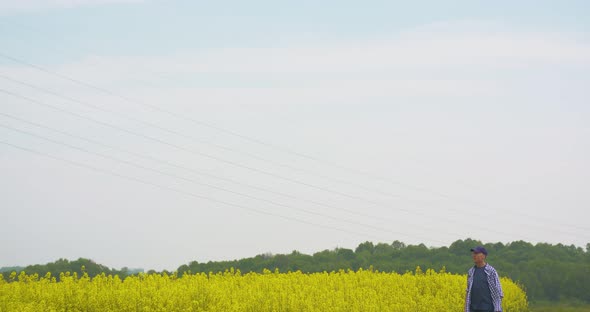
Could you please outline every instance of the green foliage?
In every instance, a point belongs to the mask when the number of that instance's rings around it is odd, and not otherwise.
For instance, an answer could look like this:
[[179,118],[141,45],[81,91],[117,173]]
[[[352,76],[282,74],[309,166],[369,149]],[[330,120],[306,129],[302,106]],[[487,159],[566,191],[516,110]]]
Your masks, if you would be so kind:
[[[61,273],[66,272],[75,273],[79,276],[82,276],[84,272],[93,277],[102,273],[116,275],[123,277],[129,275],[130,273],[126,267],[121,270],[112,269],[100,264],[98,264],[89,259],[79,258],[79,259],[72,261],[65,259],[58,259],[57,261],[41,265],[33,265],[22,268],[18,271],[23,271],[28,275],[37,274],[43,276],[50,272],[58,281]],[[6,281],[10,277],[11,271],[3,272],[1,273]]]
[[530,312],[585,312],[590,311],[590,304],[581,302],[572,302],[563,303],[545,302],[540,302],[530,305]]
[[0,272],[19,272],[23,270],[25,268],[23,267],[16,266],[12,267],[2,267],[0,268]]

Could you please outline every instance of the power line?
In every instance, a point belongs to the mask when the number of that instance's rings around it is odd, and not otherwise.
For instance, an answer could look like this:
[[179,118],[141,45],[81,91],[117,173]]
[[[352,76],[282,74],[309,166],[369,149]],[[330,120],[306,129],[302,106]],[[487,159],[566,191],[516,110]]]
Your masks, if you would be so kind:
[[[155,111],[159,112],[202,126],[224,133],[277,150],[321,163],[354,173],[366,176],[386,182],[391,184],[398,185],[418,191],[432,194],[448,200],[462,202],[488,209],[499,210],[507,213],[521,216],[543,222],[555,223],[552,220],[535,215],[526,214],[515,211],[503,209],[493,208],[477,201],[458,198],[439,192],[431,190],[426,188],[413,186],[376,175],[357,169],[350,168],[303,153],[269,143],[229,130],[180,114],[159,107],[151,104],[136,101],[104,88],[49,70],[45,68],[5,54],[0,52],[0,56],[17,63],[31,67],[43,72],[83,86],[108,95],[114,97],[119,98],[127,102],[147,107]],[[574,228],[589,232],[590,228],[568,224],[567,227]],[[338,192],[335,192],[342,196],[350,197],[350,195]],[[474,214],[472,212],[467,212],[458,210],[457,212]],[[366,201],[366,199],[356,198],[357,199]]]
[[93,122],[106,127],[120,131],[168,146],[192,154],[197,155],[217,161],[237,167],[243,168],[251,171],[278,179],[312,188],[345,197],[368,202],[374,205],[380,205],[382,204],[357,196],[348,194],[328,188],[289,178],[277,174],[238,163],[230,160],[226,160],[219,157],[198,151],[192,150],[182,146],[175,144],[134,131],[125,129],[113,124],[101,121],[87,116],[72,112],[57,106],[41,102],[4,89],[0,89],[0,92],[7,94],[14,97],[20,98],[38,105],[48,107],[54,110]]
[[[267,192],[272,194],[303,201],[309,203],[329,208],[344,211],[359,216],[366,217],[381,221],[387,221],[398,222],[400,221],[381,216],[369,215],[352,210],[302,198],[285,193],[279,192],[230,179],[211,174],[165,160],[142,154],[131,151],[73,134],[33,122],[11,115],[0,112],[0,115],[5,117],[58,133],[104,147],[111,149],[120,151],[137,157],[161,163],[185,170],[195,172],[196,174],[226,181],[243,186]],[[130,164],[126,161],[121,161],[112,157],[108,157],[60,142],[9,127],[3,125],[3,127],[42,139],[58,144],[63,145],[96,155],[138,167],[136,164]],[[407,210],[402,211],[415,215],[419,215],[428,217],[428,215]],[[391,232],[390,230],[380,228],[364,224],[368,227]],[[204,184],[181,177],[177,178],[194,182],[202,185]],[[492,230],[498,234],[510,235],[507,233]],[[461,224],[461,223],[451,219],[445,221]],[[153,171],[153,169],[140,166],[140,168]],[[429,228],[417,225],[412,225],[428,230]],[[458,235],[457,233],[444,232],[445,234]],[[263,199],[259,200],[274,204],[276,204]],[[565,234],[576,235],[566,231]],[[288,207],[288,206],[281,204],[276,205]],[[314,212],[308,212],[312,214],[318,214]],[[331,218],[331,216],[319,215]],[[345,221],[354,224],[350,220]],[[169,176],[171,174],[161,173]],[[397,232],[393,232],[397,234],[404,234]],[[228,190],[228,192],[235,193],[235,192]],[[245,195],[247,198],[252,196]],[[297,209],[292,207],[288,208]]]
[[[70,137],[114,150],[120,151],[135,157],[141,158],[156,162],[195,173],[195,174],[213,178],[261,191],[291,199],[299,200],[319,206],[344,211],[358,216],[371,218],[376,220],[383,221],[383,220],[398,221],[381,216],[375,216],[366,214],[353,210],[334,206],[324,203],[303,198],[285,193],[254,185],[240,182],[236,180],[212,174],[166,160],[147,155],[142,154],[118,147],[102,143],[98,141],[73,134],[50,127],[34,122],[29,121],[15,116],[0,112],[0,115],[14,120],[58,133]],[[410,211],[395,209],[408,213],[410,213]]]
[[158,184],[133,177],[128,176],[115,172],[96,167],[59,157],[55,156],[32,149],[24,147],[0,140],[0,143],[14,148],[63,162],[72,165],[108,175],[136,182],[158,188],[209,201],[212,202],[242,209],[264,215],[279,217],[288,220],[315,226],[317,227],[339,231],[363,237],[367,237],[369,235],[339,228],[315,223],[300,219],[282,215],[253,208],[238,204],[231,203],[226,201],[220,200],[167,186]]
[[[243,135],[237,132],[225,129],[209,123],[194,119],[185,115],[176,113],[172,111],[166,110],[151,104],[137,101],[121,95],[115,92],[85,82],[56,72],[20,59],[10,56],[0,52],[0,56],[8,59],[14,62],[31,67],[43,72],[83,86],[108,95],[114,97],[118,98],[130,103],[146,107],[158,112],[202,126],[254,143],[287,153],[318,162],[358,174],[368,176],[390,183],[423,192],[429,192],[434,192],[422,187],[418,187],[395,181],[392,181],[386,178],[373,175],[358,169],[350,168],[332,163],[307,154],[273,144],[268,143],[258,139]],[[438,196],[444,195],[443,198],[452,199],[448,196],[437,192],[432,193]]]
[[[35,150],[10,143],[1,140],[0,143],[18,149],[49,158],[67,163],[68,164],[113,176],[120,178],[137,182],[158,188],[171,191],[220,204],[228,206],[240,208],[255,213],[277,217],[296,222],[315,226],[321,228],[333,230],[364,237],[370,237],[377,238],[374,236],[323,224],[320,224],[292,217],[266,211],[228,202],[205,196],[154,183],[133,177],[128,176],[115,172],[103,169],[55,156]],[[393,232],[408,237],[413,237],[406,234]],[[443,241],[429,239],[444,244]]]
[[[129,165],[135,167],[180,179],[204,186],[213,188],[268,203],[279,206],[286,207],[292,209],[297,209],[293,207],[264,199],[241,193],[199,182],[172,174],[167,173],[160,170],[150,168],[99,153],[94,152],[69,144],[61,142],[4,125],[0,125],[2,127],[57,144],[78,150]],[[138,157],[162,162],[161,160],[151,157],[146,157],[140,154],[132,152],[104,144],[97,141],[75,135],[35,123],[33,123],[11,115],[0,113],[0,115],[23,122],[54,131],[72,137],[109,148],[120,150]],[[353,224],[361,225],[370,228],[390,232],[390,230],[381,228],[366,224],[359,223],[354,221],[335,218],[331,216],[304,209],[299,209],[308,213],[347,222]],[[332,206],[327,206],[335,209],[342,210],[358,215],[365,216],[380,220],[385,220],[388,218],[360,214],[355,211],[340,208]],[[507,233],[501,232],[494,229],[489,230],[504,235],[510,235]],[[409,211],[410,213],[425,216],[432,218],[431,216]],[[447,219],[450,222],[457,223],[455,220]],[[183,166],[180,168],[193,170]],[[429,230],[431,229],[421,226],[417,226]],[[445,233],[447,234],[458,235],[455,233]],[[251,185],[239,183],[251,187]],[[393,232],[396,234],[402,234],[398,232]],[[165,164],[172,164],[166,161]],[[400,220],[391,220],[395,222]],[[216,176],[214,178],[220,178]],[[290,195],[288,197],[294,197]]]
[[[103,125],[142,137],[148,138],[155,141],[166,145],[170,145],[191,153],[200,153],[198,152],[194,152],[185,148],[174,145],[163,141],[158,139],[152,138],[148,136],[131,131],[100,121],[94,119],[86,116],[71,112],[67,110],[48,104],[40,102],[6,90],[0,89],[0,92],[2,92],[18,98],[20,98],[39,105],[46,106],[54,109],[58,111],[67,113],[77,117],[85,119]],[[417,215],[421,215],[428,218],[445,221],[452,223],[457,223],[455,220],[447,218],[441,217],[437,217],[426,214],[424,214],[410,210],[401,208],[396,208],[396,210],[405,211],[411,214]],[[480,226],[480,228],[485,229],[491,232],[500,233],[498,234],[508,235],[508,233],[504,233],[497,230],[493,228],[483,227]],[[378,203],[373,203],[374,205],[386,208],[391,210],[391,207],[385,207]],[[292,179],[280,177],[289,181]],[[305,186],[308,184],[303,182]],[[335,194],[343,194],[338,192]],[[259,169],[253,169],[256,171]],[[320,190],[324,190],[321,187]],[[370,202],[372,201],[366,200],[364,200]],[[354,198],[353,196],[348,196]]]
[[[135,136],[141,137],[162,144],[173,147],[192,154],[195,154],[228,164],[246,169],[290,182],[302,185],[323,191],[346,197],[358,200],[364,201],[374,206],[383,207],[383,204],[358,196],[348,194],[337,191],[305,182],[289,178],[249,166],[247,166],[204,153],[196,151],[174,144],[149,136],[133,131],[128,130],[112,124],[104,122],[76,113],[70,111],[57,106],[40,102],[35,100],[6,90],[0,89],[0,91],[15,97],[23,99],[38,105],[49,107],[55,110],[105,126],[116,130],[125,132]],[[402,211],[415,215],[420,215],[431,218],[431,216],[407,209],[401,208],[395,208],[395,210]],[[450,208],[447,210],[463,213],[467,213],[481,218],[481,215],[473,212],[466,212],[458,209]],[[1,75],[3,78],[30,86],[32,85]],[[457,223],[453,219],[438,217],[438,219],[453,223]],[[59,97],[78,102],[78,100],[58,95]],[[574,235],[572,233],[560,230],[556,231],[570,235]],[[488,230],[498,232],[494,229],[488,228]],[[508,235],[505,232],[500,234]],[[52,94],[52,91],[46,91]],[[391,207],[384,208],[391,209]],[[341,208],[336,208],[340,210]],[[381,220],[382,218],[377,218]]]
[[343,180],[336,180],[330,177],[305,169],[278,162],[258,155],[242,151],[229,147],[215,143],[202,140],[190,135],[163,127],[159,125],[149,122],[112,110],[106,109],[103,107],[84,102],[32,84],[0,74],[0,78],[8,80],[12,82],[26,86],[35,90],[43,92],[96,110],[116,115],[143,125],[150,127],[194,141],[198,143],[209,145],[222,150],[236,153],[277,166],[301,172],[335,182],[337,183],[349,185],[376,193],[382,195],[394,198],[401,198],[401,196],[367,187],[363,185]]
[[[206,183],[199,182],[195,180],[166,172],[156,169],[136,164],[132,162],[92,151],[76,146],[42,136],[26,131],[0,124],[0,127],[33,137],[41,139],[58,145],[63,146],[80,151],[106,159],[114,161],[133,167],[157,173],[166,176],[214,189],[262,202],[276,206],[302,211],[309,214],[347,223],[397,235],[406,235],[402,233],[352,220],[345,219],[318,212],[303,208],[299,208],[258,197],[220,187]],[[417,236],[415,237],[428,240],[428,238]],[[424,229],[431,230],[430,228],[426,228]],[[436,242],[443,243],[442,241],[438,241]]]

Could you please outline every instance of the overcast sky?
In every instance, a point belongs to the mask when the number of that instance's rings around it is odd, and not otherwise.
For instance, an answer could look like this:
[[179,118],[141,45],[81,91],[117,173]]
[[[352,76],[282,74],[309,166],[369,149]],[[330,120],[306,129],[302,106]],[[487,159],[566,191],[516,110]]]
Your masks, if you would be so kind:
[[314,252],[337,247],[353,248],[365,241],[445,246],[458,239],[473,238],[488,242],[528,241],[584,245],[590,241],[590,102],[590,70],[589,6],[586,1],[388,1],[138,1],[98,0],[0,1],[0,266],[46,263],[61,258],[87,257],[109,266],[172,269],[190,261],[229,260],[266,253]]

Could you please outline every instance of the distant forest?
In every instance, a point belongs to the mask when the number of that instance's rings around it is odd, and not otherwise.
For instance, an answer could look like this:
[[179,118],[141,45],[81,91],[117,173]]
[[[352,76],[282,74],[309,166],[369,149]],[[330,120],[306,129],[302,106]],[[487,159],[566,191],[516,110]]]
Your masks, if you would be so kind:
[[[180,276],[186,273],[204,273],[225,271],[234,268],[244,273],[253,272],[261,272],[264,268],[283,272],[292,271],[312,272],[335,271],[342,269],[372,269],[387,272],[414,272],[419,265],[423,269],[430,268],[455,273],[464,274],[472,264],[470,248],[479,245],[485,246],[489,253],[488,262],[495,267],[501,276],[507,276],[523,285],[531,301],[565,301],[572,300],[590,302],[590,243],[586,245],[586,250],[580,247],[539,243],[535,245],[521,240],[507,244],[499,243],[483,244],[475,239],[457,240],[448,247],[430,248],[424,245],[407,245],[397,240],[391,244],[366,242],[361,244],[355,249],[340,248],[323,251],[308,255],[295,251],[289,254],[266,254],[238,260],[201,263],[195,261],[179,267],[177,271]],[[56,262],[19,268],[26,273],[44,275],[49,272],[58,278],[60,272],[77,272],[82,275],[82,266],[91,277],[101,273],[125,276],[138,273],[142,269],[127,269],[115,270],[86,259],[71,261],[61,259]],[[10,280],[11,271],[4,268],[2,273],[5,280]]]

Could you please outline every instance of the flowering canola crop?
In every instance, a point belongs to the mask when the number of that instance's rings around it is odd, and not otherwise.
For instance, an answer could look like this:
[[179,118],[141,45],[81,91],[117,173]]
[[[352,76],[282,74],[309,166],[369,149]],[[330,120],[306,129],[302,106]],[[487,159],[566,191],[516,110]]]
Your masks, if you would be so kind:
[[[227,271],[222,273],[173,275],[161,274],[142,274],[121,279],[117,276],[99,275],[93,278],[66,273],[61,275],[59,282],[49,274],[43,277],[13,273],[8,281],[0,278],[0,312],[25,311],[189,311],[250,311],[254,312],[275,311],[406,311],[419,312],[462,311],[465,297],[466,276],[428,270],[424,273],[418,268],[415,273],[397,274],[369,270],[328,272],[307,274],[299,272],[280,273],[266,270],[262,273],[242,274],[238,271]],[[508,278],[502,278],[501,282],[505,295],[503,302],[504,311],[511,312],[528,311],[526,293]]]

